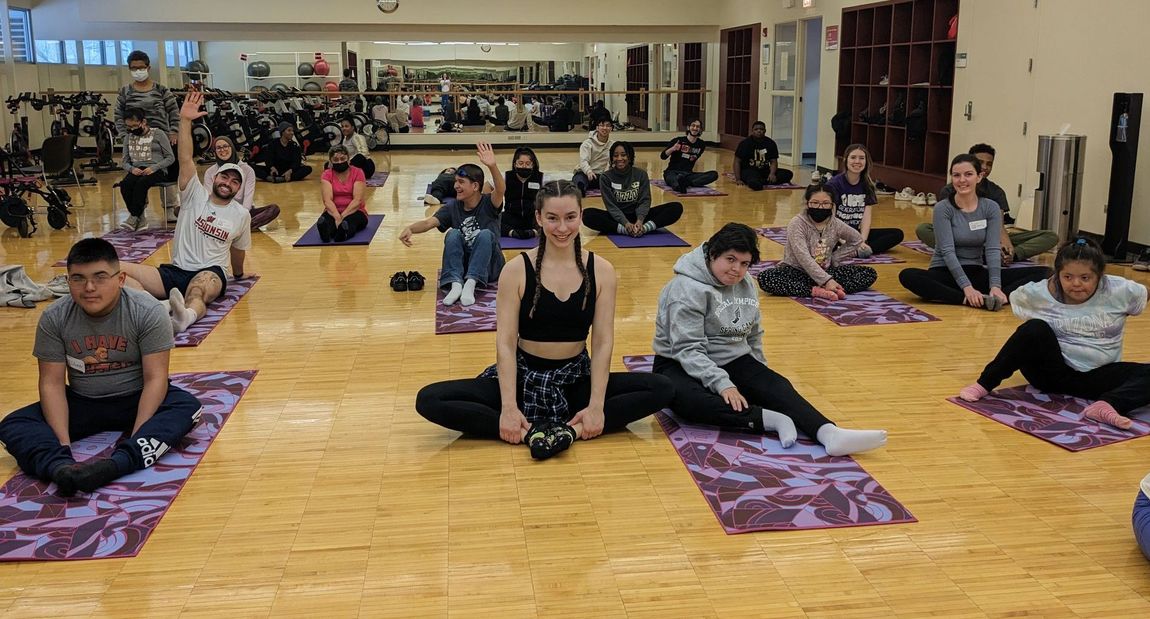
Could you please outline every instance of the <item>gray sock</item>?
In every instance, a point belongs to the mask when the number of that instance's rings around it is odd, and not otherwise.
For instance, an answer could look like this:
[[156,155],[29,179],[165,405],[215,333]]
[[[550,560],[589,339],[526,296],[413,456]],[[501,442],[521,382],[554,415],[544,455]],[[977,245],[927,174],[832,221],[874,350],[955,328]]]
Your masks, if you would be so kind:
[[797,439],[797,430],[792,420],[784,414],[769,409],[761,408],[764,429],[775,431],[781,444],[785,448],[789,448],[794,445]]
[[627,230],[623,224],[617,224],[617,230],[618,234],[628,234]]

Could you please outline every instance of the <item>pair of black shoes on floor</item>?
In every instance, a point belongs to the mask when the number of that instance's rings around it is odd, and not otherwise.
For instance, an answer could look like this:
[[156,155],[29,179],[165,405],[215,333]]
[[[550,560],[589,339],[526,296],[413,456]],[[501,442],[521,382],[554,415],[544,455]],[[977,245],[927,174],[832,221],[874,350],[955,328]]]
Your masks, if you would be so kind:
[[120,476],[114,460],[107,458],[59,466],[51,473],[52,480],[56,485],[59,496],[67,498],[74,496],[79,491],[89,493],[112,482]]
[[528,432],[525,439],[533,458],[537,460],[544,460],[554,456],[568,449],[576,439],[575,430],[565,423],[551,420],[537,422]]
[[390,281],[390,285],[393,290],[397,292],[410,291],[418,291],[424,289],[425,279],[418,271],[411,271],[406,273],[402,272],[396,272],[392,277]]

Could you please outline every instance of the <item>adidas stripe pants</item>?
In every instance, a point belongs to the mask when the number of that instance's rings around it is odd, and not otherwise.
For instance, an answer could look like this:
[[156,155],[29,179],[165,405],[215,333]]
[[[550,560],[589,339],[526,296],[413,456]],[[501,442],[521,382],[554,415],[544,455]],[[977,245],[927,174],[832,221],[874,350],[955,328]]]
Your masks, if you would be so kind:
[[[176,445],[192,428],[199,419],[202,407],[199,401],[182,389],[170,384],[166,396],[153,416],[133,435],[122,440],[110,456],[115,461],[122,475],[153,465],[161,455]],[[75,462],[70,447],[61,445],[43,415],[39,402],[16,410],[0,421],[0,442],[14,458],[21,469],[29,475],[48,481],[55,468]],[[135,423],[141,392],[116,397],[92,398],[81,396],[68,387],[66,394],[69,410],[69,435],[73,442],[104,431],[130,432]]]

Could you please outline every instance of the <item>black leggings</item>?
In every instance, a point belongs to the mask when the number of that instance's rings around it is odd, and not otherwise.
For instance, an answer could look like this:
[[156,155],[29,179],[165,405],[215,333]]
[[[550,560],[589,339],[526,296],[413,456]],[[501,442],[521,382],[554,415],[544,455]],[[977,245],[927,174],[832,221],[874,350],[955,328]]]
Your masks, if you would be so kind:
[[[773,268],[766,269],[759,274],[758,281],[761,289],[770,295],[792,297],[810,297],[812,288],[818,284],[804,270],[785,264],[781,264]],[[871,267],[860,265],[840,265],[827,268],[825,272],[841,285],[846,293],[853,294],[870,288],[877,279],[877,272]]]
[[[583,224],[589,228],[597,231],[602,234],[619,234],[618,223],[605,209],[585,208],[583,212]],[[651,207],[647,214],[647,221],[653,222],[656,228],[665,228],[677,222],[683,214],[683,208],[681,202],[670,202],[657,206]],[[627,218],[631,223],[635,223],[635,213],[627,214]]]
[[364,173],[366,179],[371,179],[376,171],[376,165],[372,159],[362,154],[358,154],[349,160],[349,163],[361,169]]
[[322,228],[327,227],[331,234],[332,240],[336,242],[342,242],[353,237],[353,236],[367,227],[368,219],[367,214],[360,210],[358,210],[343,219],[339,226],[335,225],[334,217],[326,211],[321,214],[316,226]]
[[[299,181],[304,179],[313,171],[311,166],[305,165],[301,165],[291,169],[291,181]],[[268,180],[271,176],[270,171],[270,167],[266,165],[253,165],[252,167],[258,179],[263,180]],[[286,172],[283,170],[278,170],[282,176]]]
[[[902,286],[922,299],[956,305],[963,304],[965,295],[946,267],[933,267],[928,269],[914,268],[903,269],[899,274],[899,280]],[[1050,276],[1050,269],[1046,267],[1001,269],[1002,291],[1008,296],[1016,289],[1024,284],[1045,279]],[[963,265],[963,269],[975,289],[984,294],[990,294],[989,272],[985,267],[977,265]]]
[[1117,412],[1124,414],[1150,403],[1150,364],[1119,362],[1109,364],[1084,372],[1073,369],[1066,362],[1054,332],[1048,323],[1038,319],[1030,319],[1022,324],[1006,342],[996,357],[987,365],[978,379],[978,383],[990,392],[1019,369],[1030,384],[1045,392],[1064,394],[1092,400],[1102,400],[1112,405]]
[[573,176],[571,180],[580,190],[585,196],[588,190],[600,190],[600,179],[602,173],[596,174],[595,179],[589,179],[587,175],[582,171],[578,171]]
[[765,187],[771,185],[784,185],[790,183],[794,175],[792,171],[787,169],[777,168],[775,174],[777,180],[773,184],[768,182],[769,173],[769,169],[760,170],[752,168],[745,168],[740,171],[740,177],[743,183],[749,188],[756,191],[761,190]]
[[673,189],[677,189],[677,185],[681,180],[685,188],[694,187],[703,187],[711,184],[718,180],[718,172],[714,171],[700,172],[699,173],[683,171],[676,171],[668,169],[664,171],[663,176],[664,182]]
[[798,393],[787,378],[775,372],[749,354],[745,355],[721,367],[750,405],[742,411],[736,411],[719,396],[685,371],[679,363],[671,359],[659,356],[654,359],[653,371],[670,379],[675,391],[671,407],[677,416],[694,423],[763,432],[762,408],[777,411],[793,420],[798,430],[814,441],[819,428],[831,422]]
[[900,244],[904,239],[904,234],[902,230],[897,228],[872,228],[869,233],[866,239],[866,243],[872,250],[872,252],[876,254],[885,252]]
[[158,170],[150,175],[135,175],[128,173],[120,182],[120,191],[128,210],[132,216],[139,216],[146,210],[149,189],[157,184],[166,180],[166,170]]
[[[501,397],[498,380],[493,378],[477,378],[440,382],[425,386],[417,394],[416,409],[421,416],[438,425],[470,435],[486,438],[499,438],[499,419],[501,412]],[[610,373],[606,388],[604,408],[605,421],[604,432],[620,430],[628,424],[667,407],[671,400],[672,390],[670,382],[662,377],[646,373]],[[591,394],[591,380],[586,378],[563,389],[572,417],[588,405]],[[517,399],[522,409],[522,390],[520,384]]]

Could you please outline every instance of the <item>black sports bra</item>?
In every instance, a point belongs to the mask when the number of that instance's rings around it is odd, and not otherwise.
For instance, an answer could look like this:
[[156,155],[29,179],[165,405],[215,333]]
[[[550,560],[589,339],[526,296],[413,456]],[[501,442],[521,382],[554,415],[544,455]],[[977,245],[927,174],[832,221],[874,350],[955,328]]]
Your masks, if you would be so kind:
[[595,309],[596,285],[593,253],[589,253],[586,267],[591,293],[584,308],[584,290],[582,286],[565,301],[559,301],[554,293],[542,286],[533,317],[530,316],[536,287],[536,275],[534,267],[526,253],[521,253],[526,269],[526,284],[520,306],[519,319],[519,336],[523,339],[542,342],[570,342],[585,341],[588,336],[593,320]]

